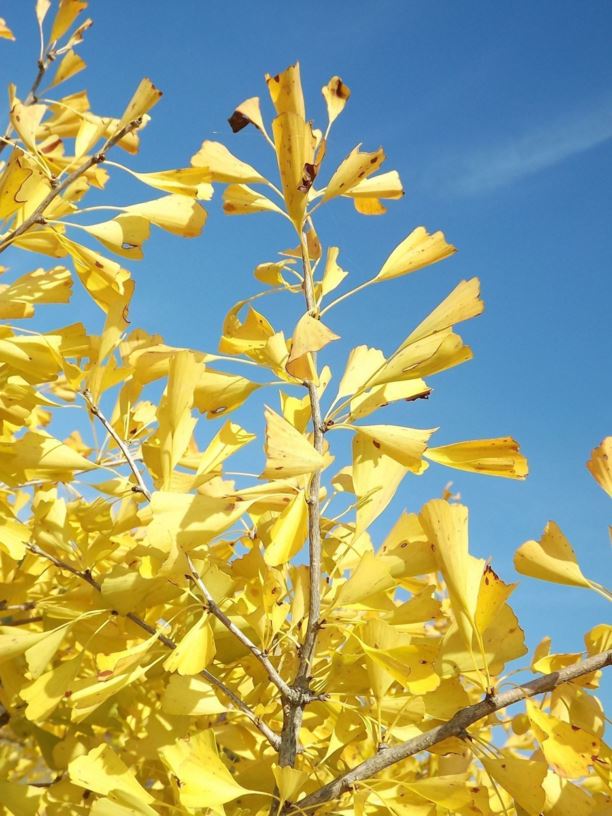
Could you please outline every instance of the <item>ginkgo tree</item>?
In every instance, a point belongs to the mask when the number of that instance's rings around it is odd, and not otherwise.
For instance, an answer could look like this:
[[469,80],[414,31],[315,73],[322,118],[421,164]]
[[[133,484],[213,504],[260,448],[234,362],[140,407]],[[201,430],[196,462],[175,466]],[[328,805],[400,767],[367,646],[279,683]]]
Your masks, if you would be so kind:
[[[86,67],[78,51],[91,21],[82,17],[85,0],[37,0],[34,9],[41,36],[38,70],[28,93],[10,84],[8,123],[0,142],[0,252],[42,255],[44,264],[0,287],[0,374],[0,813],[16,816],[165,814],[419,816],[602,815],[610,810],[610,752],[603,740],[605,716],[595,693],[612,656],[612,626],[596,623],[573,654],[556,654],[546,638],[531,657],[532,680],[510,683],[507,665],[527,654],[524,634],[508,601],[514,588],[468,549],[468,511],[449,493],[393,520],[382,543],[371,531],[402,485],[432,465],[515,479],[526,477],[527,463],[514,439],[506,436],[435,445],[434,429],[383,424],[380,407],[429,397],[431,377],[472,358],[456,327],[483,310],[478,279],[461,282],[387,354],[365,344],[346,350],[344,369],[333,374],[319,353],[340,339],[334,330],[334,305],[369,288],[447,259],[456,251],[442,234],[417,226],[390,253],[378,272],[350,286],[336,246],[324,246],[314,224],[317,210],[351,198],[358,217],[385,214],[385,204],[404,195],[397,171],[380,172],[385,152],[353,149],[338,167],[323,167],[332,126],[351,96],[339,76],[322,88],[329,118],[320,131],[307,118],[298,63],[266,81],[270,104],[253,97],[238,105],[229,120],[233,132],[255,127],[274,154],[279,176],[270,180],[219,142],[204,141],[186,167],[137,172],[109,156],[135,153],[161,91],[143,79],[126,106],[110,116],[92,112],[85,90],[63,96],[55,90]],[[200,234],[215,184],[227,215],[269,213],[290,223],[296,246],[254,268],[261,291],[236,303],[224,319],[218,351],[178,348],[127,323],[134,285],[126,264],[141,257],[152,227],[189,238]],[[552,521],[539,540],[526,542],[516,552],[515,567],[523,575],[611,594],[581,571],[570,543]],[[74,284],[85,288],[102,319],[90,329],[79,320],[49,332],[27,327],[39,307],[69,302]],[[263,453],[258,477],[228,471],[225,462],[257,437],[238,423],[252,394],[265,391]],[[130,173],[142,186],[144,201],[126,206],[87,206],[89,190],[103,190],[110,173]],[[611,437],[593,451],[588,470],[612,496]],[[273,291],[287,296],[286,325],[274,328],[254,301]],[[349,461],[339,461],[337,441],[351,435]],[[10,21],[0,20],[0,36],[11,41]]]

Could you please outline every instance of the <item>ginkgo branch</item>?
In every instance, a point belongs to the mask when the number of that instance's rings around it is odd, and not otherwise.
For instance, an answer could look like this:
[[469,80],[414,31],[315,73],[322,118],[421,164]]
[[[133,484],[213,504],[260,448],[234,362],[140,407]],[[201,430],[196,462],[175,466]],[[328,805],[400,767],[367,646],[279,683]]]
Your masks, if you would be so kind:
[[94,401],[91,394],[87,388],[82,393],[82,394],[92,414],[97,417],[107,432],[113,439],[121,451],[125,459],[137,482],[138,491],[144,495],[146,499],[150,501],[151,495],[137,466],[136,462],[123,439],[119,435]]
[[195,582],[205,599],[208,611],[218,619],[234,636],[244,646],[255,656],[265,669],[271,681],[280,691],[282,695],[288,699],[293,699],[297,702],[299,698],[297,694],[280,675],[264,651],[257,647],[240,628],[235,625],[232,621],[221,609],[215,601],[189,555],[186,553],[186,559],[193,578]]
[[[225,696],[245,715],[276,750],[280,750],[280,737],[255,714],[252,709],[221,680],[206,669],[199,671],[199,675],[220,691]],[[33,554],[46,559],[59,569],[70,573],[88,584],[100,594],[102,590],[101,584],[94,578],[89,569],[81,570],[49,553],[34,544],[29,544],[28,549]],[[126,612],[124,616],[150,635],[156,635],[161,643],[171,650],[176,649],[176,643],[133,612]]]
[[502,709],[528,698],[551,691],[559,686],[612,665],[612,649],[587,658],[572,665],[532,680],[500,694],[487,695],[482,701],[459,710],[449,721],[411,739],[391,747],[387,746],[376,754],[299,801],[296,805],[288,804],[283,812],[283,816],[293,816],[307,809],[311,811],[351,790],[356,784],[409,757],[426,750],[451,737],[466,738],[466,728]]
[[[23,104],[30,105],[37,102],[37,92],[49,66],[56,59],[56,52],[53,50],[49,50],[43,59],[42,54],[38,60],[37,65],[37,72],[29,92]],[[12,144],[10,138],[13,131],[12,124],[9,123],[0,142],[0,154],[8,144]]]
[[[301,646],[299,667],[291,687],[302,695],[309,690],[309,674],[320,626],[321,584],[321,517],[320,497],[321,473],[319,469],[312,474],[306,500],[308,512],[309,572],[309,601],[308,618],[303,642]],[[303,709],[308,699],[304,696],[299,702],[288,702],[284,709],[279,762],[280,766],[294,766],[296,758],[300,727],[303,715]],[[321,409],[317,386],[312,380],[304,383],[308,389],[313,427],[313,446],[320,455],[323,451],[323,439]],[[300,238],[304,277],[304,291],[307,311],[313,314],[316,308],[313,274],[305,232],[300,232]]]
[[44,213],[52,202],[92,167],[103,163],[106,159],[105,153],[128,134],[142,125],[142,117],[138,117],[121,128],[103,144],[100,151],[90,156],[78,167],[65,177],[63,181],[53,186],[45,198],[22,223],[7,234],[0,242],[0,252],[4,251],[14,240],[29,230],[36,224],[45,223]]

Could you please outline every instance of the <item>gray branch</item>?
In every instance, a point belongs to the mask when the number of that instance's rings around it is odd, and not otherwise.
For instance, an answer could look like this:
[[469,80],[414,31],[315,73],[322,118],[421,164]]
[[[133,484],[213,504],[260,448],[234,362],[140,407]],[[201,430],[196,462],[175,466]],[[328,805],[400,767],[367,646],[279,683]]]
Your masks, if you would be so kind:
[[585,659],[575,664],[535,679],[500,694],[490,695],[481,701],[458,711],[449,721],[407,741],[379,752],[293,805],[288,804],[283,812],[285,816],[297,816],[307,810],[310,814],[319,806],[338,798],[344,793],[351,790],[352,786],[409,757],[426,750],[450,737],[464,737],[468,727],[497,711],[530,697],[550,691],[563,684],[606,667],[612,664],[612,649]]

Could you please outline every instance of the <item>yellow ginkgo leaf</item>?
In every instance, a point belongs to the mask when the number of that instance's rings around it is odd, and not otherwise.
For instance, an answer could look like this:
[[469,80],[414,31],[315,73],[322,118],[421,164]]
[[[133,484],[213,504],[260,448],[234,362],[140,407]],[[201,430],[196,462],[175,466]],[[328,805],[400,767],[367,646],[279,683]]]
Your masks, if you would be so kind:
[[173,470],[186,450],[196,424],[196,420],[191,413],[193,402],[194,383],[197,381],[201,366],[193,353],[186,351],[181,351],[172,358],[170,363],[167,388],[157,412],[158,422],[157,438],[159,441],[161,461],[160,484],[162,490],[169,489]]
[[265,533],[264,541],[267,545],[264,554],[264,558],[267,564],[274,567],[287,563],[299,552],[305,542],[308,530],[308,509],[303,492],[299,491],[287,506],[279,515],[269,530]]
[[103,743],[95,748],[71,761],[68,766],[68,773],[70,780],[73,784],[96,793],[106,795],[118,804],[126,806],[132,805],[138,808],[136,812],[153,816],[157,812],[148,805],[155,800],[139,783],[133,770],[129,769],[121,759],[108,744]]
[[378,700],[382,700],[393,682],[396,681],[413,693],[418,694],[430,692],[439,686],[440,680],[432,667],[438,652],[437,643],[427,643],[423,638],[415,639],[399,630],[379,619],[369,621],[361,630],[359,639],[367,658],[368,668],[373,693]]
[[403,197],[404,192],[400,177],[397,171],[393,170],[368,178],[364,178],[348,192],[348,195],[354,199],[356,206],[359,201],[363,201],[385,199],[399,199]]
[[2,456],[0,467],[0,476],[7,484],[14,485],[37,479],[48,481],[67,481],[71,479],[75,471],[90,471],[98,466],[82,456],[70,447],[47,433],[30,431],[18,440],[9,444],[0,442],[0,452]]
[[256,279],[271,286],[290,286],[283,274],[283,271],[292,271],[291,260],[279,262],[269,262],[260,264],[254,269],[253,274]]
[[3,18],[0,18],[0,38],[8,39],[9,40],[14,41],[15,37]]
[[86,0],[60,0],[58,10],[54,19],[49,40],[51,42],[61,39],[70,28],[82,10],[88,6]]
[[299,365],[300,359],[307,354],[320,350],[334,340],[340,338],[320,321],[305,313],[297,323],[293,334],[291,350],[285,367],[288,373],[296,377],[300,376],[301,369]]
[[337,262],[339,251],[338,247],[328,247],[323,276],[320,286],[320,296],[323,297],[338,287],[348,273],[339,266]]
[[265,410],[266,427],[264,448],[266,456],[266,463],[261,478],[274,479],[281,479],[313,473],[323,468],[326,463],[325,458],[315,450],[312,444],[287,421],[267,406]]
[[427,399],[431,393],[431,389],[427,385],[424,380],[417,378],[411,380],[387,383],[360,394],[351,400],[349,420],[353,420],[366,417],[378,408],[386,406],[391,403],[402,400],[407,402],[411,402],[420,399]]
[[272,212],[284,215],[283,210],[270,199],[261,193],[244,184],[230,184],[225,189],[223,193],[223,208],[225,213],[229,215],[238,215],[253,214],[259,212]]
[[296,114],[303,119],[305,118],[305,108],[300,73],[300,66],[298,61],[280,73],[273,76],[266,74],[266,81],[271,99],[278,115],[287,112]]
[[97,305],[104,311],[108,311],[109,307],[118,296],[123,296],[125,292],[125,285],[130,278],[129,272],[121,267],[117,262],[113,261],[86,247],[69,240],[66,236],[61,236],[60,241],[72,258],[77,275]]
[[357,564],[347,581],[340,586],[334,601],[334,606],[367,605],[368,601],[393,586],[395,582],[395,577],[392,573],[393,562],[387,558],[378,556],[371,552],[365,552]]
[[150,505],[154,520],[147,527],[147,537],[151,540],[151,547],[160,547],[167,553],[169,547],[177,546],[188,550],[193,547],[206,544],[219,534],[230,527],[248,509],[249,503],[231,498],[202,495],[193,495],[163,491],[155,491],[152,496]]
[[71,721],[77,723],[85,719],[102,704],[127,687],[141,680],[151,666],[138,667],[117,675],[105,673],[93,677],[78,679],[71,684],[69,699],[71,709]]
[[210,183],[211,175],[205,168],[197,167],[189,167],[170,170],[141,173],[130,170],[130,174],[146,185],[170,194],[189,196],[201,200],[210,200],[214,190]]
[[126,212],[145,218],[151,223],[174,234],[185,237],[195,237],[199,235],[206,221],[206,211],[193,199],[183,195],[168,195],[150,201],[132,205],[124,208]]
[[147,78],[143,78],[119,121],[119,127],[123,127],[129,123],[141,117],[145,114],[158,102],[163,93]]
[[562,777],[573,778],[588,777],[592,766],[599,753],[600,747],[600,740],[592,734],[573,724],[561,720],[543,711],[534,701],[526,700],[526,711],[547,761]]
[[17,518],[9,507],[5,506],[0,506],[0,550],[8,555],[14,560],[19,561],[23,558],[26,552],[26,546],[30,541],[32,534],[31,530]]
[[196,675],[212,662],[216,651],[214,637],[207,613],[205,613],[189,630],[162,665],[169,672],[176,672],[180,675]]
[[47,106],[42,104],[25,104],[15,97],[10,112],[10,117],[11,125],[19,135],[26,146],[33,152],[37,153],[37,137],[41,121],[47,110]]
[[288,214],[299,233],[302,229],[305,210],[308,198],[308,193],[315,175],[315,140],[311,124],[306,122],[300,114],[286,110],[273,120],[272,128],[284,199]]
[[470,347],[464,345],[461,337],[449,330],[434,333],[420,340],[403,345],[389,357],[387,361],[367,380],[366,385],[370,387],[382,384],[422,378],[443,371],[472,359],[473,353]]
[[33,646],[26,650],[25,655],[27,665],[32,678],[36,679],[39,678],[60,647],[68,631],[69,625],[65,625],[57,628],[46,633],[46,637],[39,641]]
[[602,440],[601,444],[592,451],[591,457],[587,464],[587,468],[593,477],[608,495],[612,497],[612,436],[607,436]]
[[231,116],[228,121],[233,132],[237,133],[249,124],[253,124],[256,128],[264,133],[266,132],[261,113],[259,97],[251,97],[238,105]]
[[43,793],[40,788],[33,785],[27,785],[22,782],[0,781],[0,800],[7,812],[13,816],[36,816],[40,811],[40,806]]
[[166,714],[197,717],[221,714],[227,711],[227,706],[218,699],[208,681],[196,676],[173,674],[166,685],[161,702],[161,708]]
[[363,215],[372,216],[384,215],[387,211],[386,207],[381,203],[380,199],[369,197],[361,197],[353,200],[356,211]]
[[359,183],[377,170],[385,159],[385,155],[382,147],[373,152],[362,152],[358,145],[337,168],[325,189],[322,201],[326,201],[334,197],[347,194]]
[[255,434],[249,433],[238,425],[228,421],[219,429],[202,454],[198,456],[197,468],[193,483],[194,488],[199,487],[216,474],[220,474],[222,463],[231,455],[256,438]]
[[198,151],[191,159],[191,164],[196,167],[205,169],[208,173],[210,181],[229,183],[235,182],[240,183],[265,183],[266,179],[254,168],[238,159],[221,143],[212,141],[204,141]]
[[121,804],[112,796],[98,798],[93,802],[89,811],[89,816],[147,816],[154,811],[148,806],[132,800],[129,804]]
[[282,767],[275,764],[271,769],[278,788],[281,806],[285,801],[294,801],[302,790],[309,777],[307,772],[288,766]]
[[384,541],[380,551],[380,557],[399,559],[402,564],[392,568],[397,577],[422,575],[435,572],[438,567],[438,563],[435,557],[418,514],[403,512]]
[[108,129],[110,120],[89,114],[85,114],[80,123],[75,139],[74,152],[75,158],[80,157],[91,150],[101,137],[106,134]]
[[336,402],[342,398],[356,393],[368,382],[375,373],[385,365],[385,356],[379,349],[371,348],[365,345],[360,345],[351,350],[337,391]]
[[510,437],[467,441],[434,448],[428,448],[424,456],[432,461],[460,470],[513,479],[524,479],[528,473],[528,466],[526,458],[520,453],[518,444]]
[[2,663],[24,653],[42,644],[49,639],[51,646],[52,653],[59,647],[58,634],[61,640],[65,634],[66,630],[65,625],[49,631],[35,632],[20,629],[16,627],[4,626],[0,626],[0,663]]
[[549,770],[543,782],[546,800],[543,812],[552,816],[590,816],[595,813],[594,808],[593,796],[588,793],[584,787],[574,784],[568,780],[563,778],[553,771]]
[[366,437],[377,450],[414,472],[420,473],[423,469],[422,457],[430,437],[436,429],[423,430],[389,425],[374,425],[372,426],[351,426],[358,434]]
[[9,285],[0,285],[0,316],[5,319],[13,317],[31,317],[34,313],[34,306],[38,304],[53,303],[65,303],[69,301],[72,293],[72,277],[67,268],[60,266],[47,270],[39,268],[22,276]]
[[142,248],[143,243],[149,238],[150,230],[150,225],[148,220],[142,216],[124,214],[108,221],[82,227],[85,231],[97,238],[106,248],[125,257],[139,259],[143,257]]
[[65,697],[66,693],[80,670],[82,659],[82,654],[75,658],[62,662],[56,667],[43,674],[31,684],[21,690],[20,695],[28,704],[25,710],[25,717],[33,722],[46,720]]
[[472,318],[481,314],[484,308],[484,304],[480,297],[480,281],[475,277],[465,281],[461,281],[451,292],[417,327],[404,341],[401,348],[437,333],[447,330],[458,323]]
[[543,786],[543,781],[547,773],[547,763],[535,760],[518,758],[509,754],[505,754],[499,758],[493,758],[482,755],[481,761],[489,774],[514,800],[529,816],[539,816],[544,809],[545,797]]
[[432,546],[438,568],[442,574],[447,585],[454,616],[467,647],[471,650],[476,627],[476,617],[479,593],[485,562],[470,555],[468,551],[468,509],[464,506],[437,499],[427,502],[420,514],[420,520]]
[[105,654],[101,653],[96,656],[96,664],[101,674],[120,674],[140,663],[145,655],[159,642],[159,635],[156,631],[154,635],[143,641],[136,642],[134,645],[130,645],[125,649]]
[[475,618],[476,627],[482,632],[486,631],[495,621],[502,606],[516,588],[517,584],[505,584],[488,563],[484,569],[482,575]]
[[381,199],[397,200],[404,196],[403,186],[397,171],[390,171],[370,178],[364,179],[351,190],[348,195],[352,198],[356,211],[364,215],[382,215],[386,213],[386,208],[382,203]]
[[396,247],[384,263],[375,280],[383,280],[390,279],[407,274],[444,259],[455,253],[457,249],[446,242],[444,235],[440,230],[430,235],[424,227],[418,227]]
[[343,110],[350,96],[350,90],[348,86],[343,83],[342,79],[338,76],[333,76],[329,81],[322,89],[322,93],[325,99],[328,115],[329,124],[331,125]]
[[355,492],[359,500],[356,517],[356,536],[364,532],[385,509],[394,496],[401,481],[408,471],[406,467],[377,449],[367,437],[357,434],[353,437],[352,450],[353,457],[352,468],[352,478]]
[[274,334],[274,329],[267,319],[260,312],[249,306],[244,320],[240,320],[239,313],[247,301],[239,301],[228,311],[223,324],[223,332],[219,347],[219,351],[225,354],[245,354],[259,361],[268,341]]
[[591,655],[603,652],[612,649],[612,625],[606,624],[598,624],[585,634],[584,639],[587,653]]
[[187,739],[178,741],[171,745],[161,748],[160,753],[163,762],[170,768],[178,783],[178,794],[182,805],[189,809],[211,808],[214,812],[220,814],[224,813],[223,805],[250,792],[236,782],[233,776],[218,755],[213,730],[205,730]]
[[251,394],[261,386],[239,375],[224,373],[207,367],[202,372],[194,390],[194,405],[201,413],[205,413],[208,418],[221,416],[241,406]]
[[[454,812],[469,805],[472,798],[472,790],[465,774],[454,774],[442,776],[432,776],[416,781],[405,783],[407,788],[427,800],[435,803],[447,811]],[[480,810],[474,806],[473,811]]]
[[531,540],[526,542],[517,549],[514,558],[514,565],[519,573],[542,580],[574,586],[590,588],[591,584],[581,571],[576,558],[575,552],[559,527],[553,520],[547,524],[540,541]]
[[0,218],[5,219],[19,211],[26,216],[44,200],[51,189],[49,180],[35,163],[32,158],[18,148],[13,150],[7,163],[0,175]]
[[59,64],[50,87],[54,87],[67,80],[86,68],[86,64],[82,58],[72,50],[69,50]]

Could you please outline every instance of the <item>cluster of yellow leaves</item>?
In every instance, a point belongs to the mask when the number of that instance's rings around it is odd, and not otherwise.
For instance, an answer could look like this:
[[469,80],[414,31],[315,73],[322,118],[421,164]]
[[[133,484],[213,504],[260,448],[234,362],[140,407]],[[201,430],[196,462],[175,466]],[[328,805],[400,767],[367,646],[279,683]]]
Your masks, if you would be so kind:
[[[526,476],[527,462],[510,436],[430,446],[435,429],[360,423],[384,405],[429,397],[428,377],[472,358],[454,326],[482,312],[478,280],[463,281],[388,355],[362,344],[350,352],[334,398],[323,407],[320,445],[311,430],[314,392],[323,405],[332,372],[316,356],[339,337],[322,320],[323,300],[345,281],[337,246],[324,249],[311,221],[315,209],[338,197],[350,197],[358,213],[376,215],[404,193],[397,172],[378,173],[385,152],[354,149],[321,187],[317,186],[331,127],[351,94],[338,76],[322,88],[329,117],[324,133],[307,122],[298,66],[266,80],[275,114],[269,134],[256,96],[238,106],[229,121],[235,133],[251,123],[276,151],[278,186],[217,142],[204,142],[187,168],[132,175],[164,196],[123,207],[107,222],[75,224],[85,192],[106,183],[105,163],[94,159],[130,122],[117,144],[130,153],[138,148],[138,132],[161,93],[145,79],[119,118],[101,117],[91,112],[85,91],[45,104],[11,95],[9,153],[0,175],[0,251],[9,246],[72,261],[77,276],[105,315],[101,332],[92,335],[81,322],[43,333],[14,327],[41,305],[67,303],[73,280],[65,266],[41,267],[0,288],[0,357],[0,769],[0,815],[27,816],[193,813],[259,816],[296,801],[368,757],[434,727],[501,684],[508,664],[526,654],[524,634],[508,601],[514,588],[468,550],[468,509],[446,498],[402,514],[379,548],[368,532],[408,474],[420,475],[431,462],[464,471],[513,478]],[[319,812],[368,816],[415,814],[602,816],[608,804],[610,761],[595,674],[554,691],[547,703],[533,702],[512,720],[493,715],[422,755],[412,757]],[[119,258],[139,259],[152,225],[189,238],[200,232],[206,216],[198,201],[212,197],[211,183],[225,183],[224,210],[231,214],[276,212],[296,226],[301,246],[257,267],[254,276],[270,290],[298,294],[311,285],[314,306],[291,319],[290,334],[277,329],[246,299],[228,311],[217,354],[166,345],[159,336],[127,328],[133,281],[120,263],[73,239],[80,230]],[[288,683],[295,676],[308,621],[311,573],[302,556],[312,522],[312,476],[321,473],[322,613],[309,685],[320,698],[305,708],[297,767],[283,767],[261,724],[278,736],[283,726],[283,700],[261,657]],[[569,544],[552,522],[540,543],[528,542],[517,553],[517,569],[535,577],[602,589],[582,575]],[[263,466],[259,479],[226,469],[226,462],[257,437],[224,415],[239,409],[271,376],[282,383],[279,404],[264,409]],[[393,250],[377,274],[355,289],[404,275],[447,258],[456,250],[441,234],[418,226]],[[70,32],[86,1],[59,0],[48,41],[58,64],[52,85],[63,83],[85,66],[74,51],[90,21]],[[54,418],[77,406],[106,437],[98,442],[84,422],[66,434],[52,434]],[[352,461],[327,479],[336,430],[352,434]],[[547,673],[575,662],[580,655],[553,655],[544,641],[534,657],[533,670]],[[609,438],[594,453],[588,469],[610,493]],[[611,648],[612,628],[601,624],[585,635],[588,654]],[[228,358],[258,371],[252,379],[217,367]],[[46,200],[76,168],[87,168],[46,205]],[[38,0],[35,11],[41,28],[52,3]],[[196,414],[221,422],[203,435]],[[12,36],[0,20],[0,36]]]

